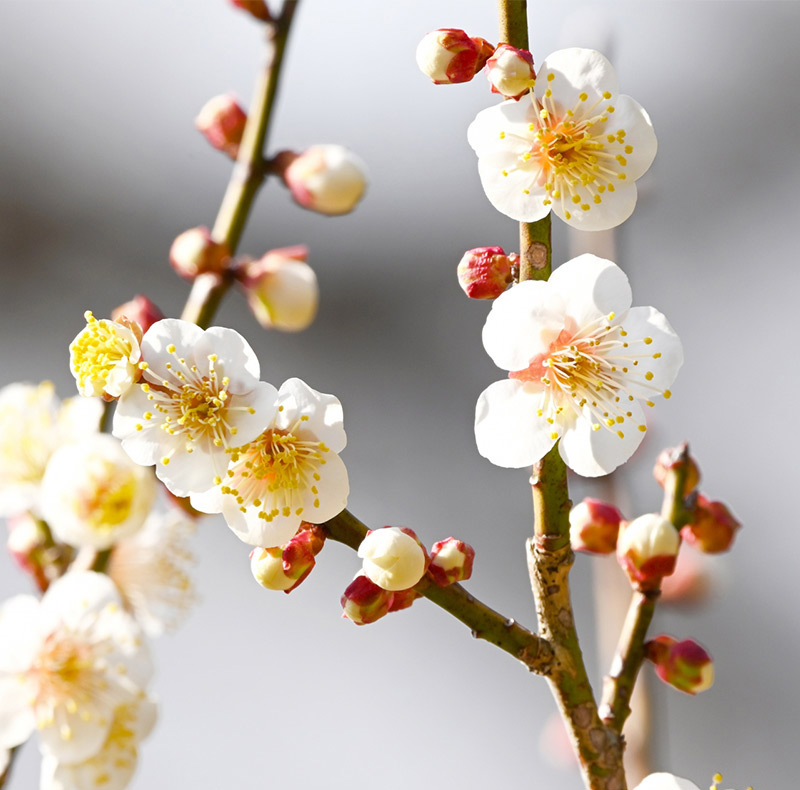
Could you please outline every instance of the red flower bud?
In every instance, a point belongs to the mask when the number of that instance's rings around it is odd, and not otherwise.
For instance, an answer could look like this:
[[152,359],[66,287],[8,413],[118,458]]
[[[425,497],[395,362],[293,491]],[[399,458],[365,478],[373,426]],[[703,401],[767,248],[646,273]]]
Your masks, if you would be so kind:
[[607,554],[614,552],[616,548],[622,514],[614,506],[593,498],[586,498],[570,511],[570,537],[573,550],[590,553]]
[[472,574],[475,552],[471,546],[457,539],[451,537],[433,544],[431,551],[431,560],[428,570],[435,583],[442,587],[468,579]]
[[667,635],[660,635],[645,645],[645,657],[655,664],[655,671],[661,680],[679,690],[692,695],[705,691],[713,684],[714,675],[712,659],[705,649],[698,643],[690,639],[679,641]]
[[515,270],[518,271],[519,255],[512,253],[507,256],[501,246],[473,248],[465,253],[458,265],[457,272],[459,284],[469,298],[478,299],[494,299],[504,292],[515,277]]
[[694,511],[692,515],[691,522],[682,528],[681,535],[690,545],[705,553],[717,553],[725,551],[730,548],[736,532],[741,526],[723,503],[709,500],[702,494],[698,494]]
[[198,275],[206,273],[223,273],[230,259],[230,254],[226,245],[215,242],[211,237],[209,230],[204,227],[197,227],[181,233],[174,241],[170,250],[170,263],[178,274],[185,279],[194,280]]
[[482,38],[468,36],[462,29],[440,29],[428,33],[420,42],[416,51],[416,62],[421,71],[436,84],[451,84],[469,81],[481,70],[495,48]]
[[111,319],[116,322],[121,323],[123,318],[138,325],[143,333],[147,331],[155,322],[164,318],[164,316],[157,306],[144,295],[137,295],[132,300],[121,305],[113,310],[111,314]]
[[379,587],[361,572],[353,580],[343,593],[341,600],[341,604],[343,608],[343,617],[347,617],[357,625],[369,624],[385,616],[390,610],[394,594]]

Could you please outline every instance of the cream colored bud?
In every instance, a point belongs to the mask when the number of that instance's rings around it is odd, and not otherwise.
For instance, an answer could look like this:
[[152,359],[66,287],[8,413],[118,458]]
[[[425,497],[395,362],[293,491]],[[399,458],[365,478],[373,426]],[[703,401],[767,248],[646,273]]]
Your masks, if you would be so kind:
[[385,590],[392,591],[405,590],[414,586],[419,582],[426,570],[426,557],[425,552],[416,539],[399,528],[388,527],[372,531],[362,541],[357,554],[363,559],[363,571],[374,584]]
[[662,577],[673,573],[681,542],[680,535],[671,522],[657,514],[645,514],[628,523],[620,532],[617,545],[617,552],[619,560],[634,583],[647,586],[658,585]]
[[251,572],[258,583],[264,588],[277,591],[285,591],[294,586],[298,580],[288,577],[284,570],[282,557],[283,553],[283,547],[275,548],[257,548],[252,551],[250,557]]

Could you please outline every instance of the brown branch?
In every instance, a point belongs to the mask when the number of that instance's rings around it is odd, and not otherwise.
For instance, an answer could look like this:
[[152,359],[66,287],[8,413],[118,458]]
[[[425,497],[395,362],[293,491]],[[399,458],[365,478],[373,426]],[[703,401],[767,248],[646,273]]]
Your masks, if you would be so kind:
[[[531,671],[538,673],[547,673],[552,658],[552,650],[548,642],[512,620],[498,613],[477,599],[458,584],[441,587],[424,578],[414,589],[469,627],[474,637],[487,641],[515,657]],[[368,527],[346,510],[321,525],[332,539],[357,550],[367,533]]]

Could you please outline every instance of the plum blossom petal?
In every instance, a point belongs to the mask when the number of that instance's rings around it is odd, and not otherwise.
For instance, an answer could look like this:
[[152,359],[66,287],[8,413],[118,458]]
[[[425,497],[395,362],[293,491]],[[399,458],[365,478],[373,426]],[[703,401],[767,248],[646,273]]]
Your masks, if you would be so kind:
[[650,167],[658,147],[648,114],[632,98],[618,94],[616,76],[609,62],[599,52],[583,49],[567,49],[551,54],[540,67],[534,90],[529,96],[481,111],[468,129],[468,140],[478,156],[481,182],[488,198],[498,210],[517,221],[530,222],[540,219],[552,210],[570,225],[586,230],[605,230],[621,224],[633,212],[638,194],[634,182]]
[[699,790],[699,788],[692,782],[669,773],[660,772],[651,774],[646,777],[638,784],[634,790]]
[[630,308],[631,292],[627,277],[613,262],[584,254],[558,268],[548,282],[523,282],[497,298],[483,330],[484,344],[495,362],[509,370],[509,380],[494,383],[480,396],[476,410],[475,433],[479,452],[497,465],[514,468],[536,463],[558,440],[562,459],[575,471],[585,476],[605,475],[627,460],[641,442],[647,427],[638,397],[653,405],[651,398],[662,393],[666,398],[683,359],[680,342],[662,314],[652,308]]
[[183,496],[208,490],[227,467],[226,450],[254,439],[273,416],[276,391],[272,385],[258,381],[260,371],[257,358],[245,340],[233,330],[215,327],[204,331],[192,323],[174,319],[165,319],[152,325],[141,341],[142,357],[147,366],[143,375],[143,383],[133,388],[120,399],[114,418],[113,435],[122,440],[122,448],[139,464],[156,466],[156,474],[173,494]]
[[317,392],[298,379],[290,379],[282,385],[277,397],[275,416],[261,435],[241,447],[230,449],[228,469],[217,479],[215,488],[194,494],[191,499],[192,505],[201,512],[214,513],[221,512],[229,526],[241,540],[252,545],[268,548],[281,545],[293,537],[302,522],[321,523],[342,511],[346,505],[349,487],[346,469],[338,454],[345,444],[341,405],[336,397]]

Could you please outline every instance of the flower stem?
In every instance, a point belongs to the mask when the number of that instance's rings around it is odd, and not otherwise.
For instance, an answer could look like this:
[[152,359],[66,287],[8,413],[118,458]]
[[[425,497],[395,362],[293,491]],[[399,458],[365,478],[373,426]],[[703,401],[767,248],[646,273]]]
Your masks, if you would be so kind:
[[10,778],[14,761],[22,745],[11,748],[10,751],[8,764],[2,774],[0,774],[0,790],[5,787]]
[[499,29],[500,43],[507,43],[518,49],[529,49],[527,14],[527,0],[498,0]]
[[[237,160],[212,230],[212,239],[218,243],[225,244],[232,256],[236,251],[255,197],[264,179],[266,168],[264,150],[278,88],[282,62],[291,25],[299,0],[285,0],[277,18],[266,26],[268,33],[268,51],[265,65],[257,82]],[[225,275],[206,274],[196,277],[181,318],[207,328],[222,298],[234,280],[230,272]]]
[[[543,673],[548,669],[553,653],[548,642],[512,620],[498,613],[474,597],[459,584],[440,587],[425,577],[414,589],[469,627],[474,637],[488,641],[521,661],[531,672]],[[368,527],[346,510],[321,525],[331,539],[357,550],[367,533]]]
[[533,223],[520,223],[520,281],[527,280],[547,280],[552,271],[551,216],[549,215]]

